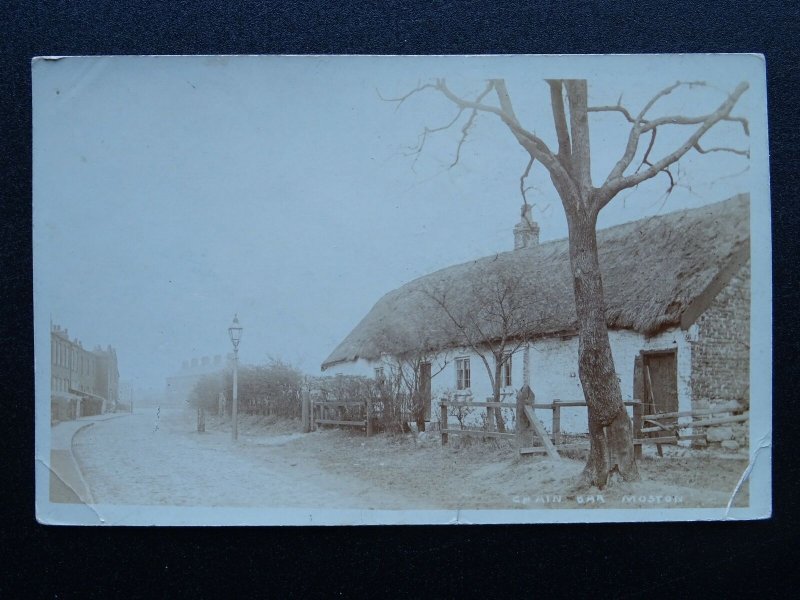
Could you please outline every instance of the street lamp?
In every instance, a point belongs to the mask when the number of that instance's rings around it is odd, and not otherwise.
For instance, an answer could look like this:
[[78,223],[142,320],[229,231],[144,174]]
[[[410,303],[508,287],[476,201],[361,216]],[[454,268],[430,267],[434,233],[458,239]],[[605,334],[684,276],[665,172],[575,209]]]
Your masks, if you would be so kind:
[[232,439],[237,441],[238,437],[238,347],[241,339],[242,329],[238,319],[238,315],[235,315],[232,323],[228,330],[229,336],[233,345],[234,353],[233,383],[232,402]]

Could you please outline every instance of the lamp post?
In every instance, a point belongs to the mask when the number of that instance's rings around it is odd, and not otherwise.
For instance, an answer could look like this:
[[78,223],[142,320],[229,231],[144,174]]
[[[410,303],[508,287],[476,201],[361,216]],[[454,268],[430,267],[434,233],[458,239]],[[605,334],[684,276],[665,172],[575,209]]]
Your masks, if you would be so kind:
[[242,329],[238,319],[238,315],[235,315],[232,323],[228,330],[234,351],[233,382],[232,403],[232,438],[234,441],[238,439],[238,348],[241,338]]

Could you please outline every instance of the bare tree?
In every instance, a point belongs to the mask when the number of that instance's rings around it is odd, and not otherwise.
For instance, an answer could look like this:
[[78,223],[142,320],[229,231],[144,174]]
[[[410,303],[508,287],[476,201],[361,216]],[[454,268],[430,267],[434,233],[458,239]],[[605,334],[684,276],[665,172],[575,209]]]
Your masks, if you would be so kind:
[[409,399],[412,418],[416,423],[419,431],[425,431],[425,400],[430,399],[425,397],[426,392],[423,388],[423,369],[426,365],[430,365],[430,369],[428,382],[444,370],[449,363],[448,356],[423,350],[416,350],[396,356],[384,356],[384,363],[389,371],[386,381],[391,384],[396,393]]
[[[423,386],[430,385],[431,380],[445,369],[449,362],[449,356],[436,350],[430,331],[423,322],[415,323],[410,318],[406,323],[407,327],[400,331],[384,329],[377,337],[386,350],[382,356],[382,367],[389,372],[384,374],[382,385],[384,391],[392,395],[398,408],[407,405],[419,431],[425,431],[425,413],[424,394],[430,390],[424,390]],[[431,369],[425,376],[428,380],[424,382],[423,369]],[[401,422],[401,427],[408,431],[408,426]]]
[[[526,335],[535,325],[540,313],[531,305],[532,299],[525,293],[524,272],[510,265],[505,270],[488,272],[478,281],[472,281],[467,290],[454,290],[449,287],[442,286],[424,291],[446,316],[446,320],[450,325],[451,336],[478,355],[486,370],[493,389],[493,402],[500,402],[504,367],[510,363],[512,355],[526,343]],[[487,420],[490,424],[493,418],[498,430],[505,433],[505,425],[500,408],[489,407],[487,411]]]
[[[442,78],[416,88],[401,98],[390,99],[399,105],[412,95],[428,90],[439,93],[455,105],[458,111],[455,118],[443,127],[425,130],[418,147],[420,151],[428,134],[457,125],[463,114],[467,115],[456,152],[455,164],[478,113],[490,114],[500,119],[533,160],[542,164],[559,196],[567,217],[571,266],[579,336],[579,374],[588,408],[588,420],[591,445],[588,461],[583,473],[586,483],[604,487],[611,472],[617,470],[625,480],[638,480],[638,470],[634,459],[631,423],[623,404],[608,337],[602,281],[597,249],[596,230],[598,213],[618,194],[662,173],[670,179],[670,192],[676,183],[670,169],[692,149],[700,153],[727,152],[748,156],[748,150],[728,147],[703,147],[700,143],[704,135],[721,121],[732,121],[741,125],[745,135],[750,135],[746,119],[730,114],[749,85],[743,81],[711,112],[694,116],[678,114],[655,117],[647,116],[657,102],[677,90],[710,87],[703,81],[679,81],[659,91],[636,113],[621,105],[589,106],[587,80],[547,80],[558,147],[555,152],[535,132],[519,123],[504,79],[490,79],[481,93],[472,99],[456,95]],[[629,125],[628,139],[621,156],[599,188],[592,182],[589,115],[594,112],[617,112]],[[678,147],[656,159],[651,156],[658,131],[667,126],[684,126],[692,130]],[[647,146],[639,165],[631,169],[644,136]],[[485,102],[487,97],[496,99],[496,103]]]

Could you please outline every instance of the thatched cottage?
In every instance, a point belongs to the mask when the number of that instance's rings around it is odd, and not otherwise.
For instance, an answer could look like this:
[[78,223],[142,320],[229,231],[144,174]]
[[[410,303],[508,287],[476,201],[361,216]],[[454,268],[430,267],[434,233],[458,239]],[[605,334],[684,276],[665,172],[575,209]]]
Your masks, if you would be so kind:
[[[624,400],[647,395],[651,389],[660,411],[687,410],[720,401],[747,401],[749,388],[750,254],[749,195],[743,194],[715,204],[660,215],[598,231],[598,245],[603,276],[610,341]],[[424,352],[436,366],[421,365],[422,389],[428,403],[447,390],[483,401],[493,393],[482,357],[469,349],[429,290],[443,290],[454,305],[467,303],[479,285],[500,273],[524,273],[514,293],[524,300],[526,327],[515,334],[522,341],[502,375],[503,390],[513,402],[513,392],[528,382],[540,402],[583,400],[577,369],[578,342],[567,239],[539,244],[537,225],[524,218],[515,228],[515,250],[433,272],[386,294],[327,358],[321,368],[328,372],[376,376],[391,359]],[[562,430],[579,432],[587,429],[585,408],[562,412]],[[499,333],[496,327],[486,320],[483,330],[489,344]],[[547,427],[548,413],[543,412],[540,416]],[[438,410],[426,411],[435,421]]]

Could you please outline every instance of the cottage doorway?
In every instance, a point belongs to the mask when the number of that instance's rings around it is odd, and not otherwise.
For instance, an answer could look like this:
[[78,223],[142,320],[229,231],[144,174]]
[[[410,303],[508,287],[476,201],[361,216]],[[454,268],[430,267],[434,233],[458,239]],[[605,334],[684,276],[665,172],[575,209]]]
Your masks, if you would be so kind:
[[[652,438],[671,437],[671,426],[677,422],[677,417],[659,417],[655,415],[667,413],[676,413],[678,409],[677,374],[677,354],[675,350],[665,350],[663,351],[642,351],[635,357],[633,390],[634,398],[642,402],[644,415],[653,415],[643,421],[643,429],[652,429],[642,435]],[[663,455],[662,444],[656,443],[659,456]]]
[[676,351],[659,352],[645,353],[643,357],[644,377],[644,390],[645,412],[664,413],[678,412],[677,372]]

